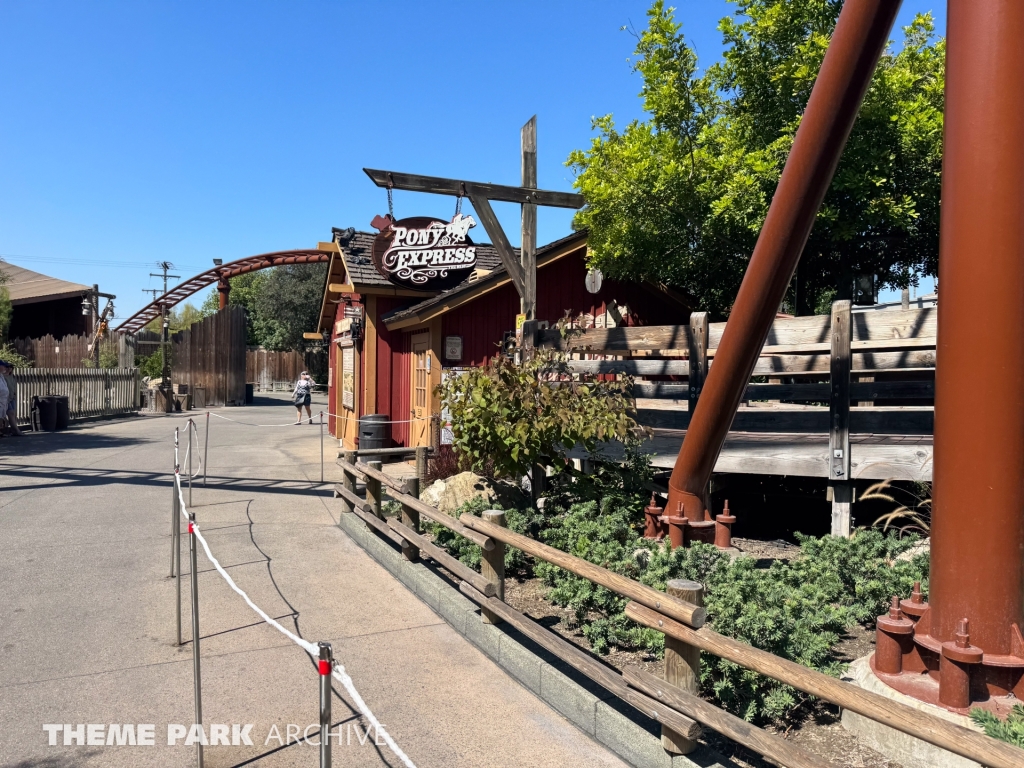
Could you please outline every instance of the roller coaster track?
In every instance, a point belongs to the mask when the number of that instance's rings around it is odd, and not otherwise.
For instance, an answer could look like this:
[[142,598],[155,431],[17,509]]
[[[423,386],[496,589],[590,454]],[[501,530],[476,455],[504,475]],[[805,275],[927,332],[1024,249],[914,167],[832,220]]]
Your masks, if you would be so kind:
[[214,268],[199,274],[181,283],[157,298],[123,322],[116,330],[129,333],[136,333],[161,314],[162,308],[170,308],[203,289],[215,283],[226,283],[231,278],[251,272],[273,267],[294,264],[327,263],[334,252],[329,250],[313,249],[302,249],[268,253],[244,258]]

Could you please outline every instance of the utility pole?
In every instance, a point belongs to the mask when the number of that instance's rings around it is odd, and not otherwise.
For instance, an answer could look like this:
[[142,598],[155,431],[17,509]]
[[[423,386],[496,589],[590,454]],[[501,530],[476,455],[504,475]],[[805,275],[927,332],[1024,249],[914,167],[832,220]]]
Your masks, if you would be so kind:
[[[169,329],[166,304],[161,304],[161,374],[162,378],[161,389],[168,390],[170,385],[169,357],[167,353],[167,346],[169,339]],[[149,273],[153,277],[162,277],[163,283],[163,294],[167,294],[168,278],[180,279],[180,276],[169,274],[169,270],[173,268],[173,264],[167,261],[161,261],[156,264],[163,271],[159,273]]]
[[92,292],[93,341],[92,355],[95,369],[100,367],[100,317],[99,302],[100,300],[98,284],[94,284]]

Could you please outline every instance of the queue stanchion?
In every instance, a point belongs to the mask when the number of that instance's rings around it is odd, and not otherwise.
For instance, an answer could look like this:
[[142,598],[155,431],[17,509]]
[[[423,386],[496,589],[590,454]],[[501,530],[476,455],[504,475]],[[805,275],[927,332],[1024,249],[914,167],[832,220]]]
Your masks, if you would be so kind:
[[[192,494],[192,457],[193,453],[192,448],[193,443],[192,439],[195,433],[195,426],[194,421],[190,418],[187,424],[187,429],[189,445],[188,454],[188,489],[189,493],[188,498],[188,503],[191,508],[193,503]],[[198,443],[198,439],[196,434],[196,446]]]
[[324,414],[322,410],[320,412],[320,448],[321,470],[321,478],[320,482],[324,483]]
[[[189,522],[188,526],[190,553],[190,573],[192,613],[192,636],[194,671],[195,714],[195,723],[201,727],[203,722],[202,713],[201,692],[200,646],[199,623],[198,590],[197,557],[197,544],[195,530],[195,516],[193,512],[189,512]],[[200,768],[204,766],[203,747],[200,739],[196,744],[197,750],[197,763]]]
[[175,456],[174,479],[173,485],[175,514],[174,525],[174,560],[176,584],[176,632],[177,646],[182,646],[181,617],[181,566],[180,562],[181,538],[181,516],[179,486],[180,481],[179,468],[177,453],[179,433],[176,427],[175,432]]
[[[176,576],[177,569],[176,550],[179,531],[179,515],[177,491],[172,474],[172,495],[171,518],[171,530],[172,542],[170,560],[170,572],[169,576],[172,578]],[[177,471],[178,428],[175,428],[175,457],[174,461],[175,471]]]
[[331,726],[333,656],[331,643],[319,642],[319,661],[318,665],[319,675],[320,717],[320,768],[331,768],[332,759],[331,754],[330,734]]
[[208,456],[209,435],[210,423],[210,412],[206,411],[206,425],[204,438],[203,469],[204,476],[203,481],[203,487],[205,488],[207,484]]

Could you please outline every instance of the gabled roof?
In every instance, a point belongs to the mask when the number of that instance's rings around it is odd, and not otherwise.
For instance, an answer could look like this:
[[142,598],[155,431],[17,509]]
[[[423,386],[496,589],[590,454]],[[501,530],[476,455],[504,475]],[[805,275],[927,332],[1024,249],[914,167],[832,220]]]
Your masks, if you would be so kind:
[[[509,282],[510,278],[499,258],[496,266],[488,274],[482,274],[475,280],[471,278],[457,286],[403,309],[396,310],[382,317],[387,329],[392,330],[419,324],[481,295],[496,289]],[[587,231],[580,231],[545,245],[537,250],[537,263],[538,269],[586,245]],[[482,267],[478,259],[478,269]]]
[[0,270],[8,276],[9,280],[6,286],[13,305],[26,304],[64,298],[78,297],[92,289],[88,286],[75,283],[44,275],[4,261],[0,266]]

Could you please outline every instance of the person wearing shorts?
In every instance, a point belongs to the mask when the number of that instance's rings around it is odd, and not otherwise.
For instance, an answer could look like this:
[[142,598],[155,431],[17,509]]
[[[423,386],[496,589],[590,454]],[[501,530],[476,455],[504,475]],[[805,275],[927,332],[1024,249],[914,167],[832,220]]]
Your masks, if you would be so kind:
[[313,423],[311,412],[311,394],[315,383],[306,371],[302,371],[295,387],[293,394],[293,403],[297,410],[297,421],[294,423],[297,425],[302,423],[302,408],[305,407],[309,423]]

